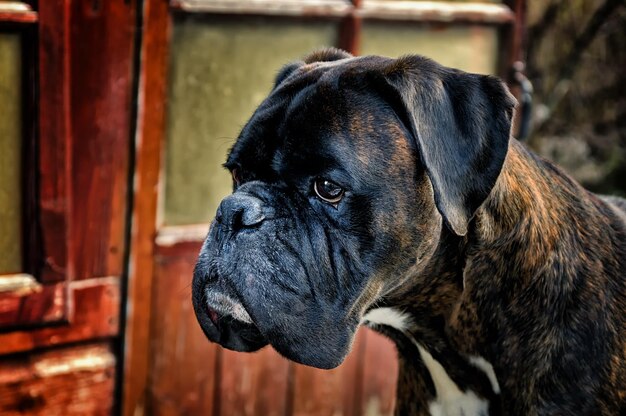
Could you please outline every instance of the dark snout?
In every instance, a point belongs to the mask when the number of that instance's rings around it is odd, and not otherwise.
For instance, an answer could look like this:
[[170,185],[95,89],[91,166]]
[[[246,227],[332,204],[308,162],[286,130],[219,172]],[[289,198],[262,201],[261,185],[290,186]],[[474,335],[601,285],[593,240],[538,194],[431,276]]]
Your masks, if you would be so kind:
[[193,304],[196,316],[201,327],[208,339],[232,350],[246,352],[256,351],[268,343],[258,330],[241,304],[236,298],[235,294],[228,290],[225,290],[213,272],[207,270],[205,266],[199,262],[194,273],[193,286]]
[[247,227],[253,227],[258,225],[265,220],[268,208],[263,208],[262,201],[258,198],[252,195],[239,192],[241,193],[235,193],[225,198],[221,203],[216,213],[216,218],[217,223],[233,231],[237,231],[242,228]]
[[205,334],[211,341],[216,342],[227,348],[238,351],[254,351],[264,346],[268,343],[258,330],[230,281],[219,274],[216,259],[210,259],[212,255],[221,244],[220,240],[233,235],[245,228],[257,226],[265,219],[269,210],[264,210],[261,201],[254,196],[243,193],[236,193],[224,199],[217,210],[215,221],[204,244],[194,270],[193,283],[193,305],[198,320]]

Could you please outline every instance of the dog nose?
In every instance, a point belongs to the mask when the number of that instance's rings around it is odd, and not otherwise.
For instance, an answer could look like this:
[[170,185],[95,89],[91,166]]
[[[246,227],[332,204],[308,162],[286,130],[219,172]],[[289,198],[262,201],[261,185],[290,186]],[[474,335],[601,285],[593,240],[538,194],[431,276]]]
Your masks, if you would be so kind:
[[246,227],[251,227],[260,224],[266,217],[262,205],[261,200],[249,194],[235,193],[225,198],[221,203],[216,214],[216,221],[227,226],[229,229],[237,230]]

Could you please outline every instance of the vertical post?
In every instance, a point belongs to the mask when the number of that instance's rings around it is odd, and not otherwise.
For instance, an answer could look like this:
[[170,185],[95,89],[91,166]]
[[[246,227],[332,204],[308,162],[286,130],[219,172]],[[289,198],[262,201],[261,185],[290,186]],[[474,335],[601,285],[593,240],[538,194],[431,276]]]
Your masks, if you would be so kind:
[[514,118],[512,132],[515,137],[519,137],[520,133],[525,136],[528,132],[528,117],[530,117],[530,103],[528,94],[524,95],[519,85],[519,78],[522,74],[525,58],[524,53],[524,49],[526,33],[526,0],[506,0],[505,3],[514,13],[514,21],[501,29],[498,71],[498,75],[509,84],[512,92],[520,101],[516,114]]
[[514,20],[511,24],[507,25],[502,28],[500,49],[499,66],[498,71],[499,75],[509,82],[512,82],[512,69],[515,62],[520,61],[525,61],[523,54],[525,41],[526,5],[526,0],[506,0],[505,3],[514,13]]
[[134,176],[135,186],[132,209],[132,227],[131,231],[124,334],[124,354],[122,396],[122,415],[129,416],[150,413],[145,407],[145,396],[147,392],[150,360],[150,316],[152,308],[152,294],[154,239],[156,232],[157,195],[166,112],[166,83],[167,77],[168,43],[171,24],[167,0],[143,0],[143,7],[143,28],[140,52],[141,53],[137,105],[138,109],[135,145]]
[[362,0],[352,0],[353,8],[349,15],[342,19],[339,35],[339,47],[354,55],[358,55],[360,51],[361,33],[362,23],[361,18],[356,15],[355,11],[361,6]]
[[70,193],[71,164],[70,151],[71,147],[69,87],[70,80],[69,15],[70,0],[53,0],[41,2],[39,9],[39,52],[39,148],[39,202],[42,228],[47,231],[42,237],[42,242],[45,261],[38,277],[43,282],[58,282],[72,276],[69,255],[69,243]]

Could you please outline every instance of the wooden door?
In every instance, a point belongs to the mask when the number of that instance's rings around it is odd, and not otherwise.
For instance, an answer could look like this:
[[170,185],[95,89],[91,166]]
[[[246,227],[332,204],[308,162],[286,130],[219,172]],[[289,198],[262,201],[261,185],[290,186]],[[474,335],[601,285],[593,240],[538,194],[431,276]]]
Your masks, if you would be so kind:
[[239,354],[208,343],[196,322],[190,300],[190,285],[193,267],[212,216],[221,198],[230,192],[230,176],[219,168],[239,129],[271,87],[272,79],[282,65],[322,46],[339,46],[350,51],[388,55],[411,52],[428,54],[442,62],[476,72],[504,74],[514,56],[515,14],[510,6],[496,2],[452,8],[446,3],[412,1],[344,0],[254,0],[144,0],[139,105],[133,208],[123,391],[123,415],[135,415],[388,415],[392,413],[397,369],[394,347],[385,338],[362,328],[351,353],[343,365],[329,372],[289,363],[269,348],[253,354]]
[[136,9],[135,1],[114,0],[103,2],[58,0],[19,2],[0,2],[0,186],[0,349],[0,414],[75,415],[114,413],[120,334],[121,284],[124,271],[127,198],[131,128],[133,49]]

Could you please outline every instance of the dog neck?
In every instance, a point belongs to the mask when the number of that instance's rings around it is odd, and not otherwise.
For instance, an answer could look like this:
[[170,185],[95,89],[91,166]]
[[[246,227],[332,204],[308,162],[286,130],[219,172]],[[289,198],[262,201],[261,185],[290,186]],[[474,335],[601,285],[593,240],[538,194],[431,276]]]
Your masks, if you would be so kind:
[[[607,218],[600,213],[606,206],[596,197],[590,194],[557,168],[527,151],[521,144],[513,140],[499,179],[489,197],[477,212],[465,237],[457,236],[443,228],[438,249],[420,276],[415,276],[410,287],[388,298],[384,306],[393,313],[377,316],[375,328],[393,339],[399,349],[401,382],[397,390],[398,409],[408,410],[414,397],[425,397],[431,404],[440,399],[441,393],[434,376],[441,368],[450,373],[447,381],[459,381],[481,398],[471,405],[483,406],[482,397],[494,405],[499,399],[500,388],[496,375],[502,364],[490,365],[499,361],[502,352],[489,343],[494,339],[501,339],[510,322],[506,319],[500,320],[498,313],[505,310],[510,311],[512,299],[527,287],[545,296],[570,293],[565,287],[578,277],[560,269],[561,259],[570,256],[590,256],[581,243],[580,231],[585,232],[585,243],[608,247],[610,242],[605,228],[600,228],[587,218]],[[537,311],[519,310],[520,319],[535,313],[543,320],[540,303],[545,299],[535,299]],[[436,356],[434,370],[429,367],[430,381],[424,370]],[[574,229],[567,224],[579,224]],[[459,396],[459,389],[452,389]]]
[[[545,261],[545,257],[563,238],[562,232],[568,220],[573,219],[584,222],[584,218],[573,218],[573,216],[584,217],[583,212],[596,209],[587,199],[590,194],[572,179],[549,162],[531,153],[518,142],[513,140],[499,178],[489,197],[477,212],[474,220],[469,242],[482,248],[495,244],[503,244],[507,241],[516,241],[522,244],[516,251],[517,255],[526,257],[525,262],[530,267],[540,267]],[[528,241],[532,241],[533,253],[525,253]]]

